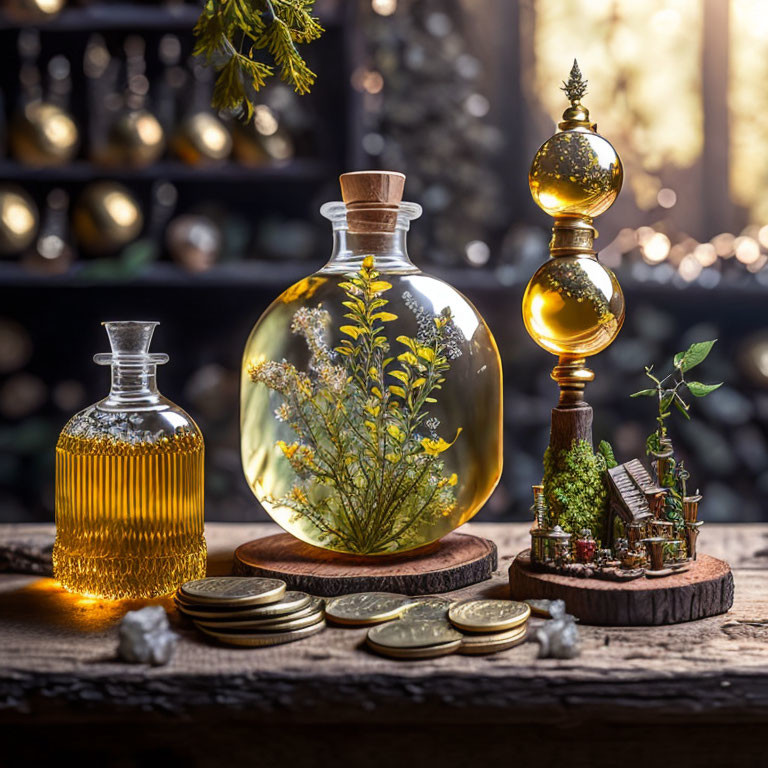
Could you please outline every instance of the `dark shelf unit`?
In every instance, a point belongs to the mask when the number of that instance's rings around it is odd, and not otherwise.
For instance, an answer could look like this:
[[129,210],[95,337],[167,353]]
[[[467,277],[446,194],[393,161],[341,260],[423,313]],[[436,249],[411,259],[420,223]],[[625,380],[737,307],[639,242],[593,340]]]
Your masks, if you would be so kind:
[[[42,73],[50,56],[64,54],[70,59],[74,78],[71,109],[84,134],[84,146],[73,161],[61,166],[39,168],[26,166],[0,151],[0,183],[19,184],[29,192],[42,212],[47,192],[54,186],[67,190],[73,203],[85,185],[94,180],[115,180],[131,188],[148,215],[150,191],[155,181],[169,181],[178,188],[177,213],[214,210],[217,219],[230,213],[252,227],[260,221],[302,220],[314,227],[314,258],[321,258],[319,204],[330,193],[335,177],[346,167],[349,151],[349,115],[356,110],[354,92],[337,84],[348,82],[353,65],[348,59],[350,26],[354,16],[354,6],[334,0],[319,1],[316,8],[326,32],[305,51],[309,65],[321,74],[311,94],[297,98],[304,114],[304,129],[296,139],[295,155],[288,161],[274,162],[255,167],[239,164],[235,157],[223,163],[189,166],[175,158],[170,148],[158,162],[146,168],[101,167],[88,159],[88,113],[101,106],[89,104],[81,69],[86,42],[98,32],[114,55],[121,56],[122,41],[129,35],[143,35],[147,45],[147,74],[152,85],[162,68],[155,51],[162,35],[170,32],[180,38],[183,64],[192,48],[192,30],[201,10],[199,2],[135,3],[100,0],[82,7],[71,5],[49,21],[36,22],[21,19],[0,11],[0,45],[8,52],[7,65],[0,76],[0,101],[9,125],[20,101],[19,58],[16,49],[18,36],[26,27],[39,30],[42,50],[37,64]],[[258,255],[257,233],[252,228],[251,241],[240,254],[249,257]],[[152,216],[144,215],[148,229]],[[151,106],[154,91],[151,85],[149,97]]]
[[325,182],[333,169],[319,160],[299,158],[285,163],[253,167],[244,166],[231,161],[205,166],[191,166],[175,160],[163,160],[147,167],[135,168],[100,166],[84,160],[78,160],[63,166],[39,168],[25,166],[12,160],[0,160],[0,181],[12,182],[21,184],[30,183],[58,184],[69,182],[85,182],[102,179],[113,179],[126,183],[137,181],[151,181],[160,179],[180,183],[292,184]]
[[[37,168],[25,166],[0,150],[0,183],[13,183],[26,189],[42,210],[48,189],[64,187],[73,202],[88,182],[113,179],[129,187],[145,209],[145,223],[152,219],[147,205],[154,182],[170,181],[178,190],[177,213],[201,211],[249,225],[252,239],[240,250],[243,261],[223,261],[206,273],[191,273],[176,265],[161,248],[159,260],[134,271],[94,278],[92,259],[83,253],[65,275],[31,273],[19,260],[0,260],[0,320],[20,324],[34,343],[34,353],[23,371],[46,384],[48,391],[44,407],[32,414],[0,424],[0,519],[49,519],[52,511],[53,445],[58,431],[71,413],[55,403],[54,388],[62,382],[76,382],[85,388],[84,405],[103,396],[106,385],[102,372],[88,361],[106,342],[99,322],[112,317],[150,317],[161,321],[155,345],[171,353],[171,365],[162,371],[162,391],[195,413],[207,438],[208,519],[242,519],[261,515],[233,457],[237,451],[237,404],[232,402],[229,415],[221,423],[188,400],[189,382],[206,365],[236,375],[245,338],[260,314],[281,290],[317,268],[330,249],[330,226],[318,215],[319,204],[338,195],[336,177],[355,161],[352,136],[359,107],[356,93],[348,86],[353,68],[355,3],[319,0],[316,9],[326,33],[305,49],[309,66],[319,75],[311,94],[297,98],[304,109],[306,127],[292,160],[256,167],[240,166],[235,159],[216,165],[187,166],[168,153],[157,163],[147,168],[106,168],[90,162],[84,149],[73,162],[59,167]],[[82,83],[83,52],[91,35],[100,34],[113,54],[120,55],[125,36],[138,33],[147,40],[147,74],[151,85],[161,72],[156,52],[161,36],[169,33],[180,37],[183,63],[192,48],[192,30],[200,11],[200,3],[139,3],[98,1],[82,7],[73,4],[45,23],[23,22],[0,11],[0,45],[8,52],[0,81],[6,119],[11,119],[19,98],[18,36],[27,26],[39,30],[42,50],[38,65],[43,73],[51,55],[67,55],[75,78],[71,110],[84,129],[89,106]],[[258,229],[272,220],[290,228],[294,220],[313,233],[311,259],[264,259]],[[0,389],[12,375],[0,373]]]
[[[320,16],[327,34],[307,48],[308,62],[319,78],[306,103],[314,106],[313,150],[281,165],[242,169],[231,162],[219,166],[189,167],[168,157],[149,169],[104,169],[82,158],[65,168],[33,169],[0,158],[0,181],[24,185],[39,203],[50,186],[61,185],[75,195],[90,180],[111,178],[123,182],[145,201],[156,178],[177,185],[180,211],[207,200],[253,224],[276,216],[312,229],[315,246],[304,260],[289,251],[279,260],[251,242],[240,261],[223,261],[206,272],[192,275],[164,256],[138,271],[98,278],[85,257],[63,276],[33,274],[16,263],[0,260],[0,316],[24,325],[36,348],[25,370],[49,386],[76,382],[86,388],[85,404],[105,395],[106,372],[90,364],[91,355],[106,348],[100,320],[139,317],[160,320],[155,347],[171,354],[171,364],[160,373],[163,392],[198,417],[208,440],[209,519],[256,520],[260,512],[242,478],[238,459],[237,386],[242,349],[249,331],[267,305],[285,288],[314,271],[330,252],[331,228],[318,214],[319,204],[338,197],[337,173],[367,166],[360,139],[366,130],[361,99],[350,86],[350,74],[365,61],[366,40],[356,18],[360,3],[337,0],[329,14]],[[713,478],[723,490],[728,480],[744,512],[729,513],[744,520],[766,517],[755,485],[768,489],[768,458],[760,470],[760,441],[749,459],[737,458],[727,470],[728,449],[720,447],[717,462],[704,462],[695,448],[725,434],[731,445],[748,445],[757,430],[765,431],[768,396],[729,364],[760,325],[766,287],[755,280],[723,279],[715,291],[635,280],[631,262],[618,274],[627,299],[627,322],[615,345],[590,361],[598,376],[587,394],[595,410],[595,438],[609,437],[626,456],[640,455],[651,415],[642,403],[627,396],[643,386],[642,365],[652,362],[662,365],[687,341],[720,336],[705,380],[726,379],[733,395],[753,401],[751,423],[727,424],[723,416],[698,410],[696,420],[709,428],[707,435],[676,429],[681,455],[703,486]],[[539,264],[503,261],[498,268],[438,268],[425,253],[414,259],[424,270],[455,285],[475,303],[494,332],[504,363],[506,464],[502,484],[481,514],[482,520],[529,519],[530,483],[539,480],[555,386],[548,374],[555,360],[532,342],[521,323],[520,304],[525,282]],[[0,519],[50,519],[52,504],[52,445],[60,428],[74,409],[57,406],[50,395],[43,410],[33,417],[0,424]],[[73,67],[81,64],[83,46],[94,32],[116,41],[130,32],[144,34],[153,46],[166,31],[186,38],[188,51],[198,6],[100,2],[71,8],[40,28],[44,51],[69,54]],[[520,113],[519,71],[524,71],[517,45],[505,45],[507,57],[497,110],[510,147],[521,146],[526,124]],[[200,416],[189,385],[201,370],[226,373],[228,418]],[[524,180],[529,157],[510,149],[505,159],[506,178],[523,180],[507,191],[511,219],[544,226],[541,214],[533,209]],[[19,73],[14,41],[23,26],[0,15],[0,43],[7,55],[0,82],[7,107],[14,104]],[[715,519],[723,507],[715,502],[706,513]],[[505,37],[515,42],[519,29],[505,30]],[[14,494],[2,489],[8,479],[18,491]],[[0,372],[0,389],[10,375]]]
[[[33,25],[45,32],[97,32],[127,30],[158,30],[168,32],[186,32],[194,26],[200,14],[200,4],[173,2],[160,5],[119,2],[115,3],[105,3],[101,2],[83,7],[66,7],[57,15],[47,20],[31,20],[0,11],[0,29],[21,29]],[[340,2],[337,7],[322,16],[322,24],[326,29],[344,24],[344,15]]]
[[171,3],[163,5],[120,3],[106,4],[98,3],[82,7],[66,7],[57,15],[47,20],[31,20],[0,12],[0,29],[19,29],[31,26],[35,26],[46,32],[96,32],[131,29],[174,31],[184,31],[192,28],[200,13],[200,6],[186,3]]

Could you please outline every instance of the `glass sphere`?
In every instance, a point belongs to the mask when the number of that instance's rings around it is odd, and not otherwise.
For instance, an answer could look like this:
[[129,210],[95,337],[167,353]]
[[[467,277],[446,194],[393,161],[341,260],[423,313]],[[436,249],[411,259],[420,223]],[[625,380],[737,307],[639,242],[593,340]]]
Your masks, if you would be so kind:
[[523,318],[528,333],[542,347],[553,354],[583,357],[597,354],[611,344],[621,328],[625,314],[625,305],[622,290],[614,274],[591,256],[583,254],[553,258],[540,267],[529,282],[523,298]]
[[105,165],[114,166],[145,167],[154,163],[159,159],[165,148],[165,137],[162,125],[153,114],[145,110],[132,110],[122,115],[110,128],[106,147],[97,159]]
[[80,136],[77,125],[69,114],[55,104],[39,101],[32,101],[13,119],[9,140],[14,155],[21,163],[34,167],[60,166],[71,161],[78,149]]
[[139,203],[128,188],[116,182],[106,181],[99,181],[89,184],[81,194],[74,208],[72,217],[73,225],[79,244],[87,251],[98,253],[104,253],[128,244],[139,236],[143,227],[143,216]]
[[3,185],[0,189],[0,254],[13,254],[27,249],[33,242],[37,231],[39,218],[37,208],[34,202],[24,190],[14,185]]
[[529,174],[530,191],[536,203],[550,216],[571,215],[595,217],[607,210],[618,196],[623,180],[623,170],[619,157],[612,145],[600,135],[589,131],[567,130],[555,134],[540,147],[535,156]]
[[[353,555],[387,555],[416,549],[438,540],[473,517],[490,496],[501,474],[503,440],[502,375],[498,349],[488,326],[472,304],[453,287],[420,271],[408,258],[404,238],[410,221],[419,215],[420,207],[403,202],[386,209],[331,202],[320,209],[334,224],[334,251],[326,267],[292,286],[276,299],[254,326],[244,350],[241,391],[241,440],[243,468],[250,488],[269,515],[288,532],[310,545]],[[384,199],[398,183],[397,173],[366,172],[346,183],[346,190]],[[384,227],[393,212],[397,219],[394,231],[364,231],[373,221]]]

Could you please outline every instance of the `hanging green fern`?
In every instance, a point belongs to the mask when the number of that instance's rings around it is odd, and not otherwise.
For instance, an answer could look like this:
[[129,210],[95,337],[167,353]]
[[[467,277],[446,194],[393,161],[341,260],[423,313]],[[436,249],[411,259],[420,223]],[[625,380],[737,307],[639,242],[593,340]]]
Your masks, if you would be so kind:
[[[293,85],[295,91],[300,94],[308,93],[315,81],[315,74],[308,67],[297,46],[318,39],[324,31],[312,13],[315,0],[206,0],[200,17],[194,29],[196,44],[192,54],[202,56],[219,71],[212,96],[212,106],[218,110],[233,110],[250,121],[254,110],[251,94],[261,89],[278,68],[281,79]],[[269,64],[255,58],[259,50],[266,50],[275,63]]]

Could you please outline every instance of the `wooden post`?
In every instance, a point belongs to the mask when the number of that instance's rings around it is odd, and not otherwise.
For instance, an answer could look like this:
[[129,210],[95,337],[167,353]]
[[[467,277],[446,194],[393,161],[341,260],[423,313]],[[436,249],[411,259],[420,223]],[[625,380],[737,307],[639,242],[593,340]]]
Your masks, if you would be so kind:
[[592,432],[593,410],[587,403],[583,402],[577,407],[567,408],[557,407],[551,410],[551,420],[550,447],[557,452],[570,449],[574,443],[583,440],[592,445]]

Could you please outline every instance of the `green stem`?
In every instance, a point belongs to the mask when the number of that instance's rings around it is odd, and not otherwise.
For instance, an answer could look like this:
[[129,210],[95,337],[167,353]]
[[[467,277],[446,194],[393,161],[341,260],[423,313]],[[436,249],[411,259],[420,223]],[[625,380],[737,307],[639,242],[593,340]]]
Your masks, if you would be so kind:
[[[356,523],[353,503],[344,490],[344,486],[334,469],[334,465],[338,462],[343,468],[343,452],[340,446],[334,443],[332,429],[326,420],[326,429],[336,448],[337,456],[336,461],[331,457],[327,455],[319,440],[316,438],[307,418],[304,413],[298,398],[294,396],[294,407],[302,420],[313,445],[315,452],[327,465],[327,470],[334,479],[334,484],[341,498],[340,510],[354,535],[362,536],[362,531]],[[325,416],[311,397],[307,401],[323,416]],[[350,507],[348,512],[345,503]]]
[[391,543],[395,542],[402,537],[402,535],[416,523],[432,503],[432,501],[438,490],[437,484],[433,490],[428,499],[417,513],[397,532],[391,537],[383,542],[379,542],[377,548],[380,549]]

